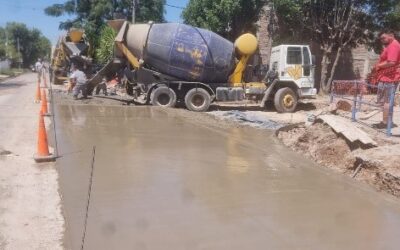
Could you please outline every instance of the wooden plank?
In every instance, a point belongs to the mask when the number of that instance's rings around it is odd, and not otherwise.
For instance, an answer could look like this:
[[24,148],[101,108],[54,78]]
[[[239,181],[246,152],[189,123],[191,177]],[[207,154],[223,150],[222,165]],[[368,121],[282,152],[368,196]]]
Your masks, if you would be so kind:
[[341,134],[351,142],[353,143],[357,141],[361,142],[362,144],[367,145],[377,146],[377,143],[365,132],[358,128],[350,121],[342,117],[340,117],[332,115],[323,115],[318,117],[320,119],[328,125],[337,133]]

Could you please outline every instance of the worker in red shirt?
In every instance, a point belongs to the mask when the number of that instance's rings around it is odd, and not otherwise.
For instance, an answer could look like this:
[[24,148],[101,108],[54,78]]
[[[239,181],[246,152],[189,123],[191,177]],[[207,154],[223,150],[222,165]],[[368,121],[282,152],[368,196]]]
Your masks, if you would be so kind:
[[375,126],[378,128],[386,128],[388,119],[389,111],[390,92],[393,85],[395,89],[400,81],[400,44],[395,38],[395,32],[387,30],[389,31],[384,31],[379,34],[380,41],[385,47],[380,57],[379,63],[375,66],[374,71],[378,73],[378,79],[379,83],[378,88],[381,95],[379,99],[383,104],[384,108],[383,113],[383,121]]

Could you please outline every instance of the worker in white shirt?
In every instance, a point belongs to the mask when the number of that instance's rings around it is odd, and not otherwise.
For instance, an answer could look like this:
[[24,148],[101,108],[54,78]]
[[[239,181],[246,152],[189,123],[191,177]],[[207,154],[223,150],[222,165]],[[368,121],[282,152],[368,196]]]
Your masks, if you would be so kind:
[[40,81],[42,74],[43,68],[43,64],[41,59],[39,58],[37,62],[35,64],[35,69],[38,75],[38,81]]
[[69,78],[70,78],[72,84],[75,85],[73,89],[73,96],[75,100],[77,100],[80,93],[82,93],[83,98],[87,99],[87,78],[84,72],[80,70],[74,65],[71,68],[72,73]]

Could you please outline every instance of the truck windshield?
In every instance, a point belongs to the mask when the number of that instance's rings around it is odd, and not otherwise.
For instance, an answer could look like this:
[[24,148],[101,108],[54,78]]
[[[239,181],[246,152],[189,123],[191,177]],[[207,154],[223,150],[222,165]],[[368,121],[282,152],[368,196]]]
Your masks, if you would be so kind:
[[291,65],[296,64],[303,64],[302,61],[302,54],[301,47],[288,47],[287,54],[287,64]]

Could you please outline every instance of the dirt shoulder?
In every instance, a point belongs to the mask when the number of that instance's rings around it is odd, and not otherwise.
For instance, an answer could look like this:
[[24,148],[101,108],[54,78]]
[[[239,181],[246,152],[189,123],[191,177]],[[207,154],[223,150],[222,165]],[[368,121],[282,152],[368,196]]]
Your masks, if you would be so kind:
[[[365,182],[373,186],[377,189],[391,194],[400,198],[400,140],[397,128],[393,130],[394,136],[388,137],[385,133],[386,129],[378,130],[371,128],[371,125],[380,121],[382,114],[379,110],[365,110],[359,113],[357,116],[359,122],[350,122],[351,112],[347,111],[332,109],[326,99],[325,104],[320,108],[315,110],[312,114],[317,114],[313,123],[306,125],[307,121],[296,124],[290,124],[276,133],[278,138],[287,146],[298,152],[303,154],[312,159],[321,166],[332,169],[340,173],[351,177],[359,181]],[[335,130],[323,120],[318,118],[321,113],[327,113],[332,117],[341,121],[342,117],[351,131],[358,131],[376,143],[374,145],[364,145],[358,141],[352,141],[347,137]],[[400,121],[400,117],[396,116],[396,106],[394,119],[396,124]],[[360,119],[360,117],[368,117],[368,119]],[[350,136],[358,136],[356,133]]]
[[312,159],[320,165],[331,169],[360,181],[362,181],[374,186],[378,189],[389,193],[400,198],[400,149],[399,144],[394,144],[386,143],[381,141],[376,148],[364,149],[360,148],[356,145],[352,144],[345,138],[337,134],[328,126],[318,121],[316,124],[308,127],[302,124],[278,133],[278,138],[287,146],[298,152],[300,152]]
[[[0,139],[0,249],[62,249],[62,240],[64,228],[64,221],[61,211],[61,201],[58,191],[58,175],[54,164],[36,164],[33,159],[37,142],[37,124],[40,105],[34,103],[36,74],[26,74],[16,78],[10,79],[0,84]],[[45,119],[48,126],[49,120]]]

